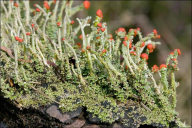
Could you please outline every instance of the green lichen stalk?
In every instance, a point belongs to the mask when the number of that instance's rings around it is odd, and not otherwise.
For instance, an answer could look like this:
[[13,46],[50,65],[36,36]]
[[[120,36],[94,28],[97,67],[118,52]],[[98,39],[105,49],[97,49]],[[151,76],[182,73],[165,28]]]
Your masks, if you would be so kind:
[[[114,123],[118,118],[122,118],[125,125],[129,123],[126,117],[132,115],[126,113],[126,105],[130,105],[130,99],[139,103],[137,111],[147,119],[139,124],[144,124],[159,123],[168,127],[170,126],[170,122],[177,121],[179,126],[185,125],[177,119],[177,114],[175,110],[176,104],[176,91],[177,83],[173,72],[178,70],[176,57],[181,54],[180,50],[176,49],[173,54],[169,54],[166,64],[162,64],[159,69],[156,65],[150,69],[147,64],[148,57],[155,49],[156,45],[161,43],[153,41],[161,36],[155,30],[144,38],[139,28],[135,29],[131,29],[127,32],[123,27],[115,31],[115,39],[111,34],[107,34],[107,26],[105,22],[102,22],[103,15],[100,9],[96,12],[97,15],[93,23],[89,21],[93,18],[89,17],[82,19],[77,19],[75,22],[70,20],[76,13],[84,8],[88,9],[89,7],[83,4],[72,7],[73,1],[55,1],[45,2],[43,7],[35,3],[36,10],[31,9],[28,1],[18,1],[15,3],[12,1],[1,1],[1,59],[1,81],[0,94],[9,99],[17,102],[19,106],[24,108],[31,107],[37,108],[41,106],[46,106],[53,103],[59,104],[59,107],[63,112],[72,111],[80,107],[86,107],[87,111],[95,115],[103,122]],[[160,72],[160,80],[156,81],[152,74]],[[131,43],[138,34],[140,40],[135,44]],[[89,27],[91,30],[90,34],[84,32],[85,27]],[[54,7],[53,10],[49,10],[52,3]],[[82,41],[77,43],[77,37]],[[167,78],[171,74],[171,81]],[[59,9],[59,2],[61,2],[61,6]],[[102,105],[107,102],[107,106]]]

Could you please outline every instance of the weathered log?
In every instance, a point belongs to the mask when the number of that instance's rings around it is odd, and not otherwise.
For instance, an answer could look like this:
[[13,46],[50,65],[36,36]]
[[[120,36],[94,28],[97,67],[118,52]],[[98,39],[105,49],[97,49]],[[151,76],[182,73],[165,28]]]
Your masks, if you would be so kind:
[[[119,128],[132,127],[130,128],[137,127],[151,127],[149,128],[155,127],[153,128],[157,127],[161,128],[166,126],[154,122],[153,124],[149,125],[141,125],[141,122],[145,120],[146,118],[141,115],[140,116],[137,112],[138,107],[136,106],[140,105],[136,103],[135,106],[131,106],[125,111],[127,114],[133,112],[131,111],[135,111],[133,115],[129,117],[120,118],[115,122],[111,124],[110,124],[106,122],[100,122],[99,118],[95,117],[93,118],[92,114],[87,112],[85,108],[79,108],[76,110],[72,112],[63,113],[59,110],[57,105],[53,104],[49,106],[42,106],[37,109],[31,108],[26,108],[22,110],[18,108],[17,104],[7,99],[5,99],[1,94],[0,99],[0,105],[1,103],[0,110],[0,116],[1,126],[8,127],[53,127],[74,128],[99,128],[108,127]],[[170,123],[172,127],[177,127],[176,123],[174,122],[170,122]],[[129,126],[126,126],[121,122],[124,121],[128,121]],[[134,102],[132,101],[130,100],[130,102]]]

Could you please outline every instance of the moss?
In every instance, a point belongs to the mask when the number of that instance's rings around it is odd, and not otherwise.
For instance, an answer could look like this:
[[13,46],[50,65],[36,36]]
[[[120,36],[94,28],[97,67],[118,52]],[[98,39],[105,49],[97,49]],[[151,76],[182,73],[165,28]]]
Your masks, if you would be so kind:
[[[161,69],[160,81],[156,81],[153,76],[154,72],[150,70],[146,63],[146,61],[139,56],[145,51],[148,57],[149,51],[144,49],[148,43],[156,45],[161,43],[152,41],[152,39],[156,39],[159,35],[153,32],[143,38],[139,29],[131,29],[127,34],[123,28],[119,28],[116,32],[116,39],[109,38],[107,31],[98,31],[97,23],[101,22],[101,18],[98,15],[91,26],[92,32],[86,36],[84,32],[84,27],[89,25],[91,17],[83,19],[77,19],[79,26],[75,29],[70,23],[70,17],[75,14],[70,9],[72,4],[71,0],[65,11],[66,11],[65,22],[61,21],[61,26],[56,26],[57,22],[52,15],[48,16],[50,11],[45,11],[43,15],[36,15],[29,18],[30,23],[34,23],[35,19],[35,28],[25,24],[27,19],[25,19],[24,10],[20,8],[21,14],[17,11],[12,12],[12,16],[8,17],[7,24],[4,16],[2,21],[2,32],[1,41],[6,50],[1,51],[1,92],[4,97],[16,101],[24,108],[32,107],[37,108],[41,106],[47,106],[53,103],[57,103],[62,112],[73,111],[80,107],[86,107],[88,112],[99,119],[101,122],[110,123],[120,120],[127,126],[132,127],[137,127],[142,124],[160,124],[169,127],[170,123],[175,121],[178,115],[175,110],[176,99],[176,86],[173,72],[178,68]],[[77,47],[75,43],[78,31],[82,32],[82,47]],[[136,34],[140,40],[130,48],[129,47]],[[170,87],[167,77],[171,71],[172,77],[172,82]],[[25,40],[19,43],[15,38],[16,35]],[[25,31],[31,31],[31,36],[26,36]],[[136,56],[131,55],[131,51],[134,51],[135,46]],[[22,31],[20,31],[16,22],[11,21],[18,21]],[[83,5],[79,8],[77,5],[76,11],[82,10]],[[146,45],[140,48],[141,42],[145,42]],[[120,39],[125,37],[129,38],[124,42]],[[175,50],[174,58],[177,58],[178,54]],[[168,100],[171,95],[173,97],[173,101]],[[20,2],[21,7],[24,7],[23,2]],[[17,18],[13,15],[23,15]],[[101,26],[107,30],[107,25]],[[61,40],[63,35],[66,40]],[[177,124],[183,126],[182,122]],[[15,49],[11,49],[13,44]],[[62,7],[67,6],[64,3]],[[10,29],[7,25],[11,25]],[[101,52],[105,49],[105,53]],[[44,24],[46,20],[48,23]],[[173,57],[169,55],[168,58]]]
[[[106,76],[94,77],[87,77],[86,79],[91,84],[86,86],[86,91],[82,91],[78,86],[79,83],[74,81],[64,83],[59,81],[56,76],[52,73],[54,68],[46,69],[41,65],[36,65],[34,71],[33,66],[25,65],[25,74],[31,79],[27,79],[28,81],[37,80],[37,81],[41,80],[41,86],[33,84],[30,84],[38,90],[42,92],[52,99],[59,101],[60,105],[60,109],[64,112],[72,111],[77,109],[77,108],[82,106],[86,107],[88,112],[92,113],[96,116],[103,122],[107,122],[112,123],[120,117],[123,121],[125,125],[130,125],[129,122],[134,122],[137,124],[148,124],[157,123],[164,124],[169,127],[169,122],[174,120],[175,111],[173,111],[168,107],[163,111],[157,107],[152,106],[155,109],[150,112],[138,105],[130,102],[131,101],[121,102],[118,106],[117,100],[109,96],[112,93],[107,93],[112,89],[108,88],[104,88],[109,84],[106,80]],[[10,88],[9,84],[4,84],[1,88],[1,92],[5,93],[5,97],[15,100],[23,107],[26,108],[30,106],[37,108],[41,106],[46,106],[52,103],[54,101],[51,101],[42,95],[24,85],[24,83],[19,83],[19,87],[25,87],[22,89],[18,89],[15,91],[16,88],[14,86]],[[1,63],[9,64],[10,66],[10,61],[7,61],[9,57],[8,57],[2,52],[1,56],[2,60]],[[143,85],[139,83],[135,83],[134,87],[138,88]],[[148,97],[150,100],[150,95],[145,95],[147,94],[142,93],[143,97]],[[22,71],[19,67],[19,73],[22,77]],[[128,113],[125,107],[126,105],[129,106]],[[143,89],[148,89],[146,84]],[[6,77],[3,73],[3,81]],[[141,120],[143,116],[147,120]],[[130,106],[132,106],[132,110],[130,113]],[[6,89],[9,89],[9,93],[7,93]],[[44,71],[47,74],[43,74]],[[127,120],[126,117],[130,117]],[[13,96],[13,91],[15,92]],[[145,100],[142,101],[145,102]]]

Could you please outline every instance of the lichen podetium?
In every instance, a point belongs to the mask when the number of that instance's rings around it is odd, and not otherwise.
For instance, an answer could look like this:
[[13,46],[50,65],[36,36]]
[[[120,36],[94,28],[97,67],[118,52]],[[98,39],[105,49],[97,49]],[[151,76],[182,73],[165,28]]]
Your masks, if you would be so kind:
[[[159,68],[155,66],[150,70],[146,62],[149,58],[149,54],[155,50],[156,45],[161,43],[153,41],[161,36],[154,30],[144,38],[139,28],[131,29],[127,32],[123,27],[115,31],[116,38],[107,33],[107,24],[102,22],[103,14],[99,8],[96,13],[96,17],[92,24],[90,15],[84,19],[78,19],[75,21],[70,21],[72,16],[84,8],[89,9],[90,5],[89,1],[84,2],[80,5],[72,7],[73,1],[49,1],[45,1],[43,7],[35,3],[35,9],[31,9],[29,5],[29,1],[16,1],[16,3],[9,1],[1,1],[1,88],[1,93],[4,97],[17,102],[19,106],[24,108],[31,107],[37,108],[42,105],[46,106],[52,103],[57,103],[63,112],[72,111],[81,106],[86,107],[88,112],[92,113],[97,116],[103,122],[113,123],[117,119],[118,115],[122,118],[128,116],[124,109],[120,106],[128,104],[128,106],[131,99],[139,103],[139,107],[138,112],[147,119],[142,124],[160,123],[168,127],[172,121],[178,122],[178,126],[182,127],[186,125],[178,120],[177,115],[179,114],[175,111],[176,103],[176,88],[179,84],[175,80],[174,72],[178,70],[177,63],[177,58],[181,53],[179,49],[175,50],[173,53],[169,55],[164,65]],[[90,27],[92,32],[85,34],[84,27]],[[160,78],[157,82],[153,75],[154,73],[158,73]],[[140,40],[135,44],[132,43],[136,35]],[[81,42],[77,42],[77,37],[81,38]],[[168,76],[171,76],[171,81],[168,81]],[[50,11],[52,5],[55,7]],[[107,102],[109,105],[102,105]],[[126,120],[123,121],[126,125]]]

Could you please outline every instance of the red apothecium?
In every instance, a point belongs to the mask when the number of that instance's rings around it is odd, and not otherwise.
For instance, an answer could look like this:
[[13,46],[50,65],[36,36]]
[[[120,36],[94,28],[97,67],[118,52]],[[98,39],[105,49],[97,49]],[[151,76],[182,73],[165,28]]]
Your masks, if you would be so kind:
[[101,28],[102,27],[102,23],[98,23],[97,26]]
[[179,56],[180,54],[181,56],[181,52],[180,49],[176,49],[173,51],[177,50]]
[[101,51],[103,52],[101,53],[106,53],[108,51],[105,49]]
[[84,0],[84,7],[85,9],[89,9],[90,7],[90,2],[86,0],[85,2]]
[[82,39],[82,34],[78,37],[81,39]]
[[105,30],[105,28],[101,28],[101,31],[104,32]]
[[148,50],[153,50],[153,45],[152,44],[148,44],[147,47]]
[[98,9],[96,13],[98,17],[103,18],[103,14],[101,10],[102,9]]
[[148,60],[148,54],[144,53],[142,53],[141,56],[142,59],[147,60]]
[[74,24],[74,21],[71,21],[71,25]]
[[160,67],[160,69],[165,68],[166,68],[168,67],[164,64],[161,64]]
[[35,11],[40,12],[40,9],[38,8],[35,9],[37,10]]
[[156,72],[154,73],[158,72],[159,69],[157,65],[154,65],[152,68],[152,72]]
[[157,33],[157,30],[155,29],[153,29],[154,35],[158,34]]

